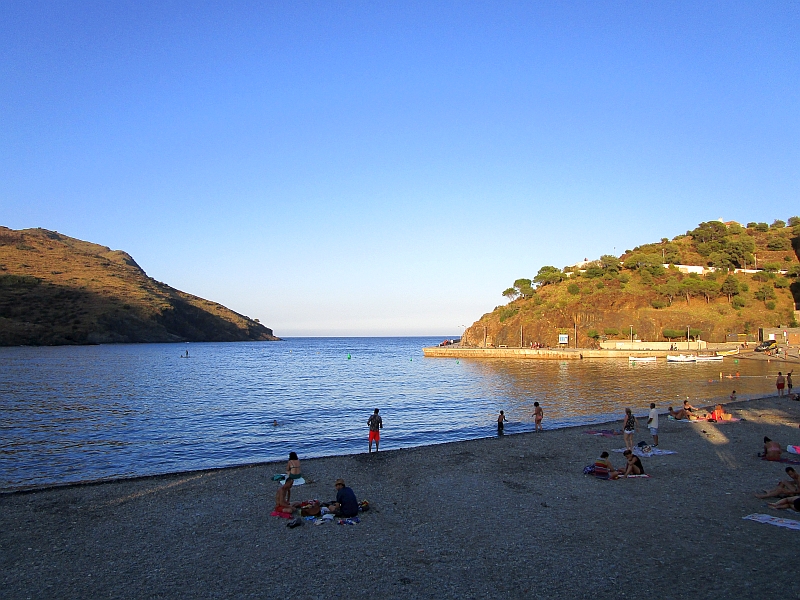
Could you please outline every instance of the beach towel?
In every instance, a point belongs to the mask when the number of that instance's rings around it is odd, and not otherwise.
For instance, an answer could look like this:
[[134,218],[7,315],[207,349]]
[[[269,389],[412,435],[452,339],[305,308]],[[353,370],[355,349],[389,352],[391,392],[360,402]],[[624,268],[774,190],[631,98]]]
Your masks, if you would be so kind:
[[[271,480],[276,481],[279,486],[283,485],[285,482],[285,475],[275,475]],[[305,478],[301,477],[294,480],[293,487],[297,487],[306,483]],[[277,480],[276,477],[280,477]]]
[[[633,454],[640,457],[648,457],[666,455],[675,454],[678,452],[667,450],[663,450],[659,448],[651,448],[650,452],[644,452],[639,446],[635,446],[633,450]],[[622,453],[627,449],[622,448],[620,449],[615,449],[612,451],[618,453]]]
[[606,429],[604,430],[587,430],[583,432],[586,434],[598,436],[609,437],[623,435],[622,430],[610,430]]
[[800,531],[800,521],[785,518],[775,517],[771,515],[754,513],[743,517],[743,519],[774,525],[787,528],[798,531]]
[[800,446],[794,445],[788,445],[787,448],[787,452],[794,454],[800,454]]
[[704,417],[700,417],[691,419],[676,419],[669,414],[668,419],[669,420],[680,423],[705,423],[710,422],[718,424],[722,424],[734,422],[738,422],[742,419],[731,417],[733,418],[718,421],[709,419]]
[[[769,460],[770,463],[771,462],[776,462],[794,465],[800,465],[800,460],[793,459],[781,457],[780,459],[774,460]],[[763,461],[764,460],[767,461],[768,459],[765,457],[761,457]]]
[[623,478],[648,478],[652,477],[648,474],[638,474],[640,475],[636,475],[620,476]]
[[293,518],[292,514],[285,513],[283,512],[273,511],[270,515],[270,516],[282,518],[287,519],[291,519]]

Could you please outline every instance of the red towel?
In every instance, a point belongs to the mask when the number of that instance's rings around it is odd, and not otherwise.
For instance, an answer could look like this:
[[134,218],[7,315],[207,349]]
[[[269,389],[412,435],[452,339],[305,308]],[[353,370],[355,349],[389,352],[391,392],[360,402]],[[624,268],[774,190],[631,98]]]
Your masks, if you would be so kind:
[[273,511],[270,515],[270,516],[283,518],[286,519],[292,519],[293,517],[292,515],[287,513],[275,511]]

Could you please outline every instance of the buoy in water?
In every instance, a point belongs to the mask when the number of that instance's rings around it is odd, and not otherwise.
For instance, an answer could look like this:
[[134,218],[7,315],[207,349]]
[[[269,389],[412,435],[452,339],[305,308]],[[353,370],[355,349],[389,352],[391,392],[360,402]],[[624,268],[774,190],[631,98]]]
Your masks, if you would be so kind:
[[348,353],[347,358],[349,360],[351,359],[351,355],[352,354]]

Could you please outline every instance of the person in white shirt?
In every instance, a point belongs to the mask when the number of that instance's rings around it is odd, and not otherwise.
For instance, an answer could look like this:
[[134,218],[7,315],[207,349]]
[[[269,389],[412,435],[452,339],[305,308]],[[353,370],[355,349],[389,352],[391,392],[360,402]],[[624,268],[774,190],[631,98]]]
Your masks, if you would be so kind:
[[658,414],[655,403],[650,403],[650,410],[647,425],[651,434],[653,437],[653,447],[657,447],[659,442],[658,437]]

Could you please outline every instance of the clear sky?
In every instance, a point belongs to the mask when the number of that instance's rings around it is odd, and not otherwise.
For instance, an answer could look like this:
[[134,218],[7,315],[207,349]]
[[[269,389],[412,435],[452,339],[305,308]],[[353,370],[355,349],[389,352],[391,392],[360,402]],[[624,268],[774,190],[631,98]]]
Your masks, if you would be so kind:
[[518,277],[533,277],[542,265],[562,266],[682,233],[704,220],[774,221],[800,213],[800,10],[799,2],[343,2],[21,2],[6,0],[0,3],[0,224],[13,228],[41,227],[129,252],[152,277],[260,320],[280,335],[454,335],[505,300],[500,294]]

